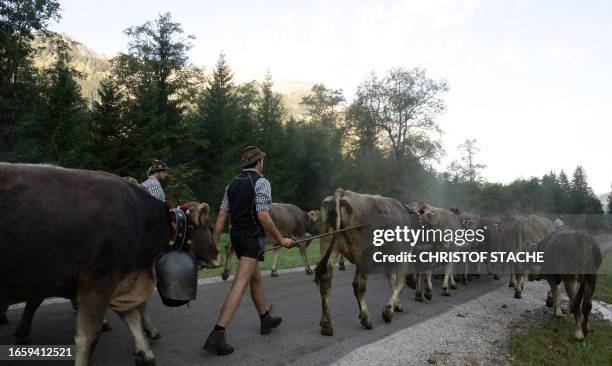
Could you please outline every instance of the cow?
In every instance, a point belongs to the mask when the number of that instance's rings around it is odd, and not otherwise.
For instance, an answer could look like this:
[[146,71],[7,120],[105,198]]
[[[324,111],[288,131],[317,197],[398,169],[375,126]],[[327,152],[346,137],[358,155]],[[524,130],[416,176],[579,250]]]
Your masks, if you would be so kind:
[[[319,234],[320,211],[316,210],[307,212],[292,204],[278,203],[272,203],[270,209],[270,214],[274,223],[283,236],[288,237],[292,237],[298,240]],[[266,239],[266,245],[272,247],[273,257],[271,269],[271,277],[278,277],[278,259],[280,252],[280,247],[269,235]],[[222,274],[222,279],[227,280],[231,273],[232,255],[233,249],[230,241],[226,246],[226,257],[225,268]],[[299,246],[300,254],[303,261],[306,274],[310,276],[313,272],[309,264],[307,256],[307,248],[311,241],[309,240]]]
[[[31,344],[31,340],[30,335],[33,318],[36,311],[43,301],[43,299],[27,302],[15,333],[15,344],[22,345]],[[195,226],[196,232],[200,232],[204,235],[198,235],[189,242],[192,253],[201,264],[206,260],[204,247],[211,244],[212,237],[208,235],[212,227],[211,221],[206,214]],[[147,300],[138,306],[141,316],[143,329],[146,336],[152,340],[157,340],[161,338],[161,334],[154,324],[150,316],[146,310],[147,304]],[[201,204],[197,202],[192,202],[182,205],[193,212],[198,212]],[[105,318],[103,324],[102,331],[109,331],[111,328]],[[76,303],[75,299],[70,299],[73,309],[76,310]],[[6,312],[8,308],[4,306],[4,309],[0,309],[3,314],[6,319]],[[204,204],[204,208],[208,211],[208,205]]]
[[[356,267],[353,283],[353,287],[359,308],[359,318],[362,326],[367,329],[372,329],[372,323],[367,304],[364,297],[367,283],[367,274],[362,267],[367,263],[362,256],[362,250],[371,249],[372,243],[363,242],[365,235],[364,230],[372,230],[367,227],[360,227],[321,238],[320,247],[322,258],[315,270],[315,281],[319,286],[322,302],[322,314],[320,322],[320,330],[322,335],[333,336],[333,329],[329,309],[329,304],[333,274],[333,264],[340,253]],[[408,209],[400,202],[394,199],[376,195],[362,194],[338,188],[332,196],[328,196],[322,201],[321,208],[322,232],[327,233],[344,228],[361,225],[367,225],[373,217],[391,217],[401,219],[409,217],[413,220],[409,223],[412,227],[416,227],[417,223],[416,215],[409,215]],[[404,311],[399,297],[403,289],[405,273],[397,272],[386,272],[386,276],[393,295],[388,299],[381,316],[385,322],[391,322],[394,312]]]
[[[0,248],[4,254],[0,259],[0,304],[5,305],[25,301],[36,301],[48,297],[60,297],[75,299],[77,305],[75,341],[75,365],[82,366],[89,364],[92,352],[102,326],[105,312],[109,308],[115,311],[128,326],[135,339],[135,362],[140,365],[154,365],[154,356],[143,332],[139,306],[148,298],[156,284],[155,262],[168,247],[172,232],[172,225],[167,206],[137,186],[109,173],[70,169],[45,165],[12,164],[0,163],[0,210],[5,213],[0,219]],[[195,226],[191,242],[202,241],[209,245],[191,247],[200,265],[207,267],[219,267],[219,250],[210,237],[208,218],[208,205],[200,203],[192,214]]]
[[[499,235],[499,244],[500,250],[505,252],[536,251],[538,243],[544,239],[554,231],[554,225],[546,218],[535,215],[531,215],[528,217],[514,215],[504,218],[501,224],[501,231]],[[510,266],[510,278],[509,287],[514,287],[515,291],[514,297],[518,299],[522,299],[522,292],[524,285],[524,273],[528,269],[524,263],[515,263]]]
[[[451,208],[450,211],[458,215],[463,229],[480,230],[483,236],[483,240],[474,240],[465,247],[478,252],[485,252],[489,253],[496,250],[498,245],[498,235],[496,223],[496,219],[466,212],[458,208]],[[481,269],[481,263],[476,264],[474,274],[469,271],[470,266],[466,263],[461,278],[464,284],[471,279],[471,275],[473,274],[477,277],[479,277]],[[487,262],[487,272],[493,275],[495,279],[500,279],[499,278],[492,263]]]
[[[440,230],[450,230],[455,231],[462,228],[459,217],[453,212],[449,210],[435,207],[425,203],[411,203],[406,206],[416,212],[419,216],[419,220],[423,226],[429,229]],[[433,291],[432,286],[432,274],[434,267],[434,263],[429,262],[416,267],[421,270],[418,270],[413,275],[406,278],[407,282],[413,281],[416,288],[415,301],[422,301],[422,293],[420,283],[423,272],[426,272],[427,284],[425,291],[425,298],[431,300]],[[442,296],[450,296],[449,289],[458,289],[454,277],[455,267],[455,263],[449,262],[444,265],[444,278],[442,284]],[[436,250],[450,252],[455,251],[456,247],[453,242],[440,242],[441,246],[438,246]]]
[[591,331],[589,322],[592,308],[592,298],[595,291],[597,279],[597,272],[602,262],[602,255],[598,244],[588,233],[569,230],[561,230],[552,233],[538,244],[538,250],[544,253],[543,264],[531,265],[530,272],[536,280],[545,279],[549,283],[554,303],[554,310],[553,317],[562,318],[560,303],[559,283],[563,282],[570,302],[570,311],[574,314],[575,326],[574,337],[576,341],[582,341],[587,333]]

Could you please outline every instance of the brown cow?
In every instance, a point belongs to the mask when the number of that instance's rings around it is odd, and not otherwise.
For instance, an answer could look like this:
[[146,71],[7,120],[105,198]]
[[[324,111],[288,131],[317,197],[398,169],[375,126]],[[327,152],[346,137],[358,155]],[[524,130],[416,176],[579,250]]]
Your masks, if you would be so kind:
[[[538,243],[554,231],[554,226],[548,219],[531,214],[528,218],[514,215],[505,218],[501,224],[502,228],[499,237],[499,242],[500,250],[508,252],[536,251]],[[524,272],[528,269],[524,263],[514,263],[510,268],[510,281],[509,286],[515,288],[515,292],[514,297],[518,299],[522,298],[522,292],[524,285]]]
[[[420,217],[421,222],[427,227],[432,229],[447,230],[458,230],[462,228],[459,218],[455,213],[449,210],[435,207],[425,203],[413,203],[408,205],[409,208],[417,213]],[[445,264],[444,273],[444,278],[442,284],[443,296],[450,296],[448,289],[458,289],[454,277],[455,267],[455,263],[449,262]],[[433,292],[431,280],[433,268],[433,263],[425,264],[426,270],[427,286],[425,292],[425,297],[430,300]],[[420,287],[420,283],[422,272],[418,270],[415,274],[416,286],[415,300],[422,301]],[[455,251],[456,245],[451,242],[443,242],[439,250],[450,252]]]
[[[315,280],[319,285],[320,292],[322,299],[322,316],[320,322],[321,334],[331,336],[333,331],[329,309],[329,303],[333,273],[333,264],[340,253],[356,266],[353,287],[359,308],[359,316],[362,326],[369,330],[373,327],[367,304],[364,297],[367,283],[367,275],[362,267],[364,263],[362,256],[362,249],[372,247],[371,243],[362,242],[364,230],[371,230],[366,227],[351,230],[322,238],[320,247],[323,258],[319,263],[315,271]],[[338,188],[334,195],[324,199],[321,206],[321,217],[323,228],[322,232],[329,232],[352,226],[367,224],[372,217],[383,216],[399,218],[406,217],[409,213],[408,209],[401,203],[395,199],[374,195],[362,194]],[[382,313],[383,320],[387,323],[391,321],[395,311],[404,311],[399,298],[404,285],[404,273],[385,273],[392,293]],[[412,225],[416,226],[416,216],[412,214],[414,221]]]
[[[292,237],[299,240],[315,235],[319,233],[320,212],[316,210],[307,212],[292,204],[278,203],[271,203],[270,214],[274,223],[283,236],[288,237]],[[277,265],[280,252],[280,247],[269,235],[266,239],[266,246],[277,248],[272,250],[273,258],[271,269],[271,277],[278,277]],[[231,273],[231,269],[233,249],[229,241],[226,247],[226,257],[225,268],[222,274],[222,279],[227,280]],[[307,254],[307,248],[311,241],[306,241],[303,245],[299,245],[300,254],[303,261],[306,274],[310,275],[313,273],[308,261]]]
[[[50,297],[76,298],[77,308],[75,365],[82,366],[89,364],[93,349],[102,326],[105,312],[110,306],[130,328],[135,340],[135,359],[138,364],[154,364],[154,356],[143,332],[141,314],[138,306],[148,298],[156,283],[154,262],[167,249],[171,234],[171,223],[167,207],[163,203],[136,186],[112,174],[39,165],[0,164],[0,210],[12,214],[0,216],[0,249],[4,255],[0,257],[0,304],[4,305]],[[213,242],[209,240],[210,245],[197,258],[205,258],[203,264],[214,267],[219,265],[219,253]],[[195,216],[205,220],[209,206],[202,204]],[[200,225],[200,229],[194,231],[193,236],[210,237],[210,232]]]
[[[198,261],[201,267],[211,267],[205,263],[207,259],[205,254],[208,246],[212,245],[212,238],[209,234],[212,228],[212,224],[208,214],[209,209],[207,204],[195,202],[185,204],[194,215],[194,231],[196,234],[191,237],[188,242],[192,254]],[[15,344],[24,345],[31,343],[30,335],[33,318],[36,311],[42,303],[43,299],[27,302],[15,333]],[[161,338],[161,334],[154,324],[149,314],[146,310],[148,300],[138,306],[141,316],[143,329],[146,336],[153,340],[157,340]],[[111,329],[105,318],[103,325],[102,331],[107,331]],[[0,309],[0,314],[5,320],[8,307]],[[70,299],[73,309],[77,310],[75,299]],[[137,180],[131,180],[124,178],[129,182],[138,184]],[[4,322],[0,324],[4,324],[8,323],[8,319]]]
[[547,280],[551,289],[549,293],[553,293],[554,307],[554,317],[559,318],[563,316],[560,307],[560,297],[558,285],[563,282],[570,301],[570,309],[574,316],[575,324],[574,340],[581,341],[587,333],[591,331],[589,322],[592,308],[592,297],[596,287],[597,271],[602,261],[602,255],[598,244],[589,234],[570,230],[561,230],[551,234],[538,245],[538,250],[544,252],[544,262],[540,265],[532,265],[530,271],[536,281],[542,278]]

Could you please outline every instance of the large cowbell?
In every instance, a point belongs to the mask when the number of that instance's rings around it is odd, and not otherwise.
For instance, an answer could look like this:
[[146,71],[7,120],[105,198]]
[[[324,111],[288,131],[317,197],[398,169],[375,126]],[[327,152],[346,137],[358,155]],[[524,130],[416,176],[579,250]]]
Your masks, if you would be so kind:
[[164,305],[171,307],[175,307],[183,305],[196,298],[197,286],[197,265],[196,261],[188,252],[181,250],[169,250],[158,259],[156,263],[157,284],[157,288]]

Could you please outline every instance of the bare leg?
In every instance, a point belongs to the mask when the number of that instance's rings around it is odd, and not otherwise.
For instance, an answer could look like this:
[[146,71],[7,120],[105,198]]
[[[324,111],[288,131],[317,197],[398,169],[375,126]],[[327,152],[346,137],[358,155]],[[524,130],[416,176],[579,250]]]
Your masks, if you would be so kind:
[[277,268],[278,260],[280,253],[280,248],[277,248],[272,250],[273,254],[273,256],[271,268],[271,276],[274,277],[278,277],[278,273]]
[[146,310],[147,304],[147,300],[138,306],[143,325],[144,331],[147,337],[153,340],[157,340],[161,338],[161,334],[155,326],[150,317],[148,312]]
[[267,306],[265,301],[262,284],[261,273],[258,263],[257,263],[250,282],[250,289],[251,297],[258,313],[260,315],[264,314],[267,310]]
[[143,329],[143,320],[141,317],[141,307],[139,306],[125,312],[117,312],[117,313],[130,330],[134,338],[134,351],[135,363],[138,365],[155,365],[154,355],[146,338]]
[[233,252],[233,248],[231,242],[228,242],[225,248],[226,259],[225,263],[225,267],[223,271],[221,276],[223,280],[227,280],[229,277],[231,273],[232,257]]
[[218,317],[217,324],[221,326],[226,327],[237,309],[244,293],[251,280],[253,274],[258,265],[257,259],[242,256],[239,261],[237,271],[233,281],[229,292],[226,297],[225,301]]

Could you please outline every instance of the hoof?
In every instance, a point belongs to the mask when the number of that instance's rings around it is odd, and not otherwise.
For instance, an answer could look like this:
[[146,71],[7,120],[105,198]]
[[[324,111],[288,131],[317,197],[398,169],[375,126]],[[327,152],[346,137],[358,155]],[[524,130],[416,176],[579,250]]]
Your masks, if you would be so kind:
[[518,292],[515,292],[514,297],[516,299],[522,299],[522,294]]
[[307,269],[306,269],[305,273],[308,275],[312,275],[313,273],[313,271],[309,268]]
[[363,320],[362,318],[361,323],[361,325],[366,329],[370,330],[372,329],[372,325],[371,320]]
[[228,270],[224,270],[221,275],[222,280],[224,280],[224,281],[228,279],[230,274]]
[[387,323],[391,323],[394,313],[392,307],[388,305],[386,307],[385,305],[385,309],[382,313],[382,316],[383,320]]
[[394,311],[399,312],[403,312],[403,306],[401,305],[395,305],[394,307]]
[[428,291],[426,291],[424,295],[425,298],[430,301],[432,300],[432,292]]
[[456,284],[452,284],[448,287],[451,289],[456,290],[458,288]]
[[144,352],[140,351],[140,352],[134,354],[134,359],[137,366],[155,366],[156,363],[154,358],[147,360],[145,358]]
[[344,264],[342,262],[340,265],[339,263],[338,269],[342,271],[346,270],[346,268]]
[[422,296],[415,296],[414,300],[418,302],[422,302],[424,301]]
[[514,282],[510,282],[508,286],[508,287],[513,288],[515,287],[515,283]]
[[550,298],[547,298],[546,301],[546,307],[549,307],[550,308],[554,306],[554,299]]
[[584,340],[584,335],[582,331],[576,331],[574,336],[575,340],[579,342]]
[[109,323],[105,320],[104,321],[102,327],[102,332],[106,332],[112,330],[112,328]]
[[322,335],[327,336],[333,336],[333,328],[331,324],[329,323],[323,323],[325,324],[321,324],[321,329],[320,331]]
[[24,336],[16,336],[15,345],[28,345],[32,344],[32,340],[30,336],[28,335]]
[[154,340],[158,340],[162,338],[161,333],[157,332],[159,331],[153,332],[151,332],[147,330],[145,330],[145,334],[149,339]]
[[450,292],[449,294],[448,290],[444,290],[442,293],[442,296],[448,296],[446,297],[450,296]]
[[271,272],[271,277],[279,277],[278,272],[273,270]]

